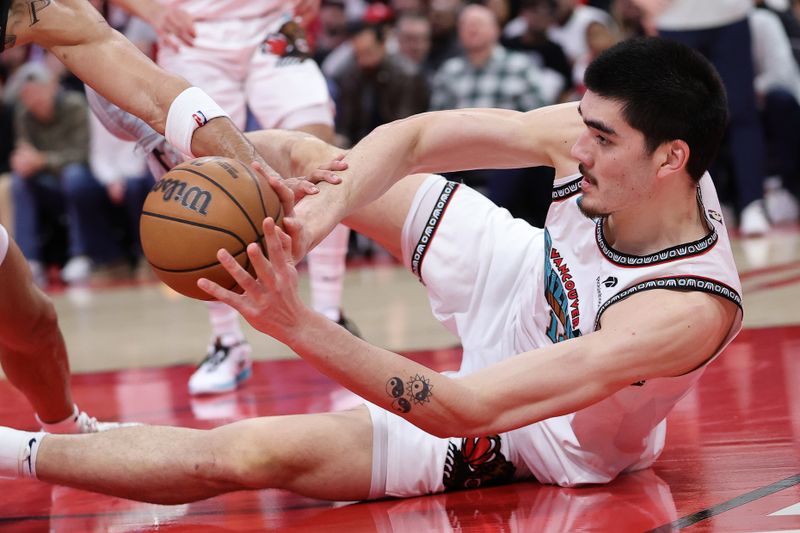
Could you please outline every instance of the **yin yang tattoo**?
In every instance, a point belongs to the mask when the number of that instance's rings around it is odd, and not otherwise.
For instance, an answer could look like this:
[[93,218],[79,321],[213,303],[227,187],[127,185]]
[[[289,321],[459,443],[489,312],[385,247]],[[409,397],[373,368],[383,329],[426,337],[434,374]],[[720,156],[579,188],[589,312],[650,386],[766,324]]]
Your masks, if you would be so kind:
[[433,387],[430,383],[430,380],[421,375],[417,374],[411,377],[405,383],[401,378],[396,376],[391,378],[387,381],[385,389],[387,393],[393,400],[391,405],[393,410],[399,413],[404,414],[410,412],[413,405],[422,405],[430,402]]

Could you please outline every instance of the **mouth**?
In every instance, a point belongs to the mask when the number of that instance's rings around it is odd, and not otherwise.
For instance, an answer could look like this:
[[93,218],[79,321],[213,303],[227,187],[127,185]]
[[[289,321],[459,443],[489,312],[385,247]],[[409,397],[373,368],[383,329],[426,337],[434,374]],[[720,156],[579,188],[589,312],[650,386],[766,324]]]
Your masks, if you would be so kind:
[[583,177],[582,184],[582,188],[587,184],[594,187],[597,187],[597,182],[596,178],[586,171],[585,167],[581,163],[579,166],[579,171]]

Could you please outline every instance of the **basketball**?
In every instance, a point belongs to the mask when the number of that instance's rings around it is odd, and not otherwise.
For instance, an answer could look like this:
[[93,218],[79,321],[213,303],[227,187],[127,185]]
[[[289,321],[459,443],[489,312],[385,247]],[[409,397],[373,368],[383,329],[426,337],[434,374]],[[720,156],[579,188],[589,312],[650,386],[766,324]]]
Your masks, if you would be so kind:
[[252,275],[253,270],[246,252],[247,245],[256,241],[264,250],[262,222],[268,216],[273,217],[279,225],[282,218],[282,208],[278,197],[269,184],[243,163],[232,159],[220,157],[204,157],[178,165],[163,176],[150,192],[145,201],[140,223],[141,242],[145,256],[158,278],[180,294],[202,300],[213,298],[196,286],[198,278],[204,277],[230,290],[238,290],[238,285],[219,262],[216,256],[218,250],[224,248]]

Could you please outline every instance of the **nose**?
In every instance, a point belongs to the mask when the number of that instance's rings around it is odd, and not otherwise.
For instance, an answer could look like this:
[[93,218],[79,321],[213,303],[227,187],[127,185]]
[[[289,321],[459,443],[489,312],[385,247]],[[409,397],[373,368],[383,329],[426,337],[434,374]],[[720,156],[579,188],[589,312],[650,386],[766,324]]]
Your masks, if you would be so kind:
[[591,168],[593,160],[590,151],[590,145],[589,132],[585,130],[578,138],[573,145],[570,151],[571,156],[577,160],[586,167]]

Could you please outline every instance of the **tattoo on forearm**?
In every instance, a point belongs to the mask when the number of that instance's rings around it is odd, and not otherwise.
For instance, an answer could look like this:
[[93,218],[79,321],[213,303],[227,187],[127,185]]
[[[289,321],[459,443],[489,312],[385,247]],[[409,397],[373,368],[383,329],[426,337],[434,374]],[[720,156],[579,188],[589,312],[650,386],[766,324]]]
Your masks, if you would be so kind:
[[404,383],[402,379],[398,377],[393,377],[386,383],[386,393],[395,400],[392,403],[392,408],[399,413],[407,413],[411,411],[412,404],[421,405],[429,403],[432,396],[432,387],[430,380],[421,375],[417,374],[408,379],[408,383]]
[[29,4],[30,18],[30,26],[32,26],[38,22],[39,22],[38,12],[43,10],[51,4],[51,0],[31,0]]

